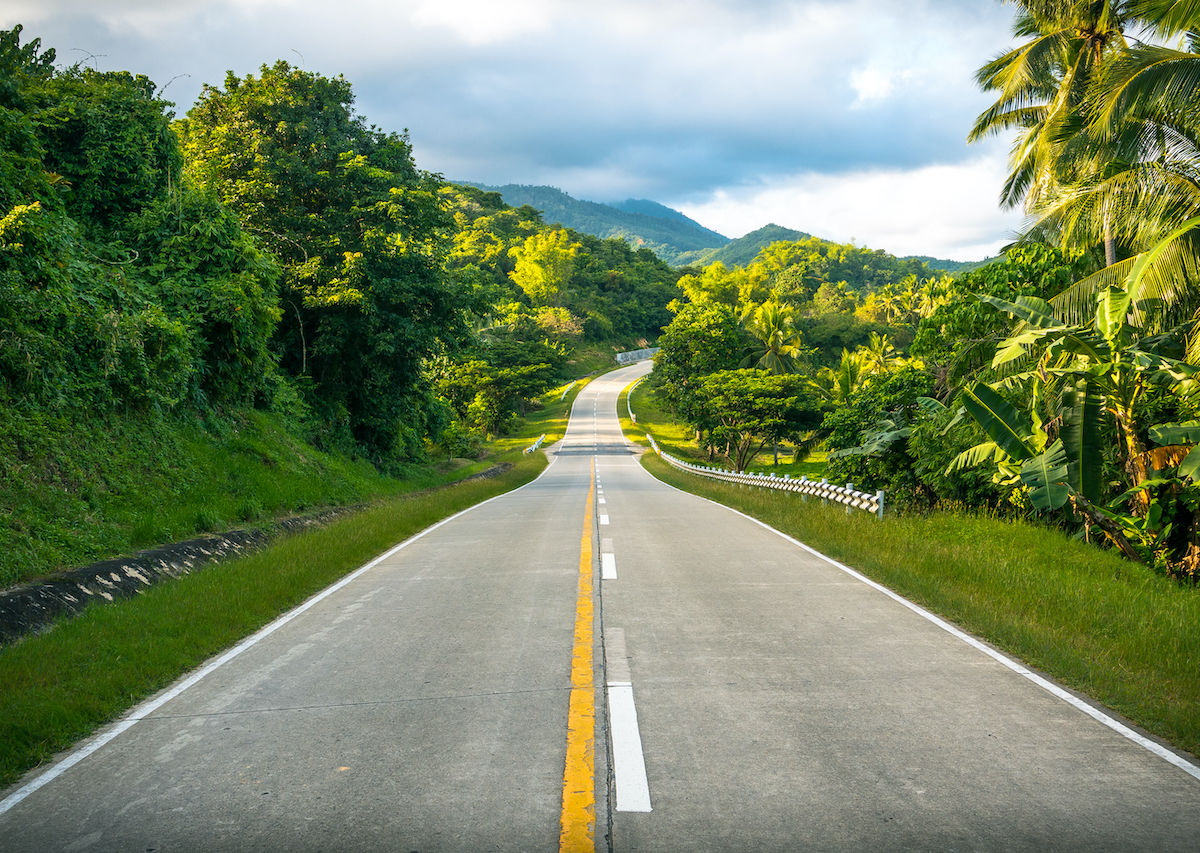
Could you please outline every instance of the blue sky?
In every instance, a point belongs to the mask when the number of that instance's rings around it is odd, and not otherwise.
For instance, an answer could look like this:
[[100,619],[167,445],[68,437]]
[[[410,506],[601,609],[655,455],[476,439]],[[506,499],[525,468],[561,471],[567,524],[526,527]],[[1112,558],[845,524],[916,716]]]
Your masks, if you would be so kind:
[[821,2],[758,0],[609,0],[602,5],[576,0],[168,0],[5,0],[0,25],[25,24],[25,38],[41,37],[64,65],[81,60],[103,70],[122,69],[148,74],[185,113],[204,83],[222,84],[227,69],[244,75],[280,58],[328,75],[342,74],[355,85],[358,112],[385,130],[409,129],[419,166],[456,178],[491,183],[551,184],[577,197],[600,201],[647,197],[681,210],[707,226],[734,238],[769,222],[901,254],[925,254],[968,260],[994,253],[1020,225],[1020,212],[1000,210],[996,201],[1005,171],[1007,138],[969,147],[964,140],[972,120],[989,102],[972,81],[973,70],[1009,46],[1013,7],[996,0],[828,0]]

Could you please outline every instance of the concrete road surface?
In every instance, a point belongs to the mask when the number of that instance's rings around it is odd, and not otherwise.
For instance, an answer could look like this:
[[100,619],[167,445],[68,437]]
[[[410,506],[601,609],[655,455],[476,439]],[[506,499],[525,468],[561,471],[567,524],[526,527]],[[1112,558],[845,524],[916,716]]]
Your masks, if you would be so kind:
[[181,683],[57,767],[8,791],[0,805],[0,851],[111,850],[605,850],[1200,850],[1200,779],[1101,723],[885,594],[752,521],[658,483],[642,470],[616,427],[617,392],[648,368],[643,363],[616,372],[585,386],[552,464],[536,483],[482,505],[412,540],[223,661]]

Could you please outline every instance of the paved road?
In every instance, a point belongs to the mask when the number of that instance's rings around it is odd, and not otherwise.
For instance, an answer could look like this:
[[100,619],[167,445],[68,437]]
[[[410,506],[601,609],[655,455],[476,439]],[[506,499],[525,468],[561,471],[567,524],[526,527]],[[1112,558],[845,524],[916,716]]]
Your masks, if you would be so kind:
[[132,726],[0,816],[0,850],[550,850],[571,839],[572,820],[591,815],[596,849],[637,850],[1200,850],[1200,781],[1098,723],[892,599],[749,520],[661,485],[642,470],[616,428],[617,391],[646,367],[638,364],[591,383],[577,400],[570,430],[548,471],[533,484],[468,512],[409,543],[146,714]]

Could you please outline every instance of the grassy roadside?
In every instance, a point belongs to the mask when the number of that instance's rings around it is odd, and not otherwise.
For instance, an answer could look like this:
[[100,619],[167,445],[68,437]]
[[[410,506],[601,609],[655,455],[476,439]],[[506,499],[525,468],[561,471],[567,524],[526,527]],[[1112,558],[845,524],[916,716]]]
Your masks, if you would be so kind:
[[255,410],[235,410],[216,422],[126,414],[76,418],[28,413],[0,404],[0,588],[33,580],[51,573],[212,532],[264,524],[280,517],[328,507],[360,504],[425,489],[468,476],[494,465],[496,457],[523,444],[524,438],[555,430],[555,418],[565,417],[565,401],[558,400],[562,388],[545,396],[545,407],[531,412],[517,433],[488,445],[479,460],[458,459],[408,467],[399,477],[382,474],[366,459],[322,452],[300,439],[275,416]]
[[[1045,528],[977,515],[945,512],[887,517],[881,522],[865,512],[847,515],[842,507],[761,490],[741,488],[679,472],[648,453],[642,463],[654,476],[677,487],[741,510],[837,559],[1004,650],[1069,687],[1095,699],[1150,732],[1195,755],[1200,752],[1200,590],[1182,587],[1113,555]],[[640,387],[634,393],[633,408],[639,422],[630,437],[645,445],[644,429],[670,437],[676,434],[651,407],[643,412]],[[623,397],[619,407],[627,431],[631,426]]]
[[88,609],[76,618],[64,620],[45,632],[0,649],[0,786],[6,785],[187,672],[397,543],[445,517],[532,480],[548,463],[543,453],[525,455],[520,451],[545,432],[548,444],[561,438],[580,382],[560,400],[556,391],[544,408],[531,414],[518,432],[490,446],[486,465],[509,463],[513,467],[498,476],[461,481],[462,469],[444,474],[439,487],[390,497],[324,527],[279,540],[262,551],[153,587],[138,597]]

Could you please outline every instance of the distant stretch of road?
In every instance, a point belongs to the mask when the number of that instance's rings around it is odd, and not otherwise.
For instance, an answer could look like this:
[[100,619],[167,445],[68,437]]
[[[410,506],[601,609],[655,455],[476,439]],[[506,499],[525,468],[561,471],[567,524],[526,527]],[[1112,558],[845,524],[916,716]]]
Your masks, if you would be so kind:
[[579,393],[566,438],[550,450],[551,464],[537,482],[460,514],[395,549],[188,678],[0,798],[0,851],[467,850],[767,851],[772,850],[1200,850],[1200,769],[1162,749],[1159,755],[1062,698],[910,606],[749,518],[665,486],[643,471],[615,420],[617,393],[649,368],[643,362],[600,377]]

